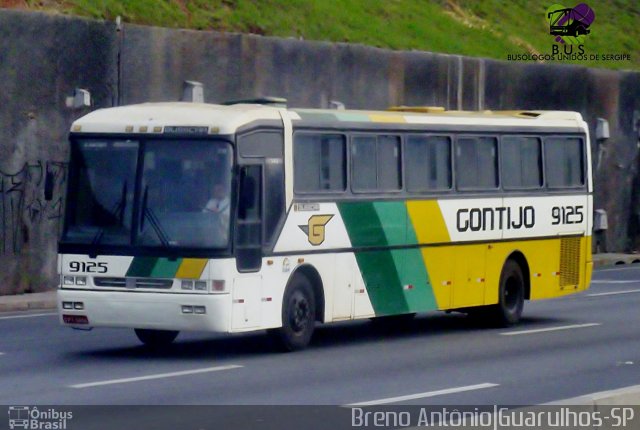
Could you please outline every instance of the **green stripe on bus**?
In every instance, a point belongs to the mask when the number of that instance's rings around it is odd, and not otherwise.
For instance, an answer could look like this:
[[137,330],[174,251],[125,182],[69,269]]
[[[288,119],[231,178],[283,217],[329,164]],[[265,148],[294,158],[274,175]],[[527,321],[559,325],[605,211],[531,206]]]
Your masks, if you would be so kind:
[[[417,312],[431,310],[437,307],[432,289],[428,279],[428,275],[420,249],[415,248],[411,249],[393,250],[391,252],[404,296],[410,312]],[[417,245],[418,241],[409,216],[405,202],[375,202],[373,203],[389,245]]]
[[177,259],[172,261],[168,259],[164,258],[160,258],[155,265],[151,273],[151,277],[166,278],[174,278],[183,259]]
[[125,276],[128,277],[149,277],[158,259],[157,257],[134,257],[134,258]]
[[300,116],[301,120],[307,121],[324,122],[332,123],[336,121],[336,116],[332,113],[313,111],[296,110],[295,112]]
[[[355,253],[356,260],[365,283],[369,297],[376,315],[387,315],[405,313],[409,312],[409,308],[405,299],[395,261],[390,251],[386,250],[362,251]],[[338,207],[351,241],[353,247],[374,246],[389,246],[383,230],[380,219],[372,203],[368,202],[356,203],[340,203]]]

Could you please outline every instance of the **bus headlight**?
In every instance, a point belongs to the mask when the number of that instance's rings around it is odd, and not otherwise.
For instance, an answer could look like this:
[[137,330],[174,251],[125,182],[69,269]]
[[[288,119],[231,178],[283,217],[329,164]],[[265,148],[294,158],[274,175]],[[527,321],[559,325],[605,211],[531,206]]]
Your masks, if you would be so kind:
[[63,284],[66,285],[74,285],[74,277],[72,276],[64,276],[63,279]]
[[217,293],[222,293],[226,292],[226,285],[224,280],[213,280],[212,285],[212,292]]
[[181,289],[186,290],[192,290],[193,288],[193,281],[187,280],[182,280],[181,283]]
[[205,281],[195,281],[195,290],[202,291],[206,291],[207,289],[207,282]]

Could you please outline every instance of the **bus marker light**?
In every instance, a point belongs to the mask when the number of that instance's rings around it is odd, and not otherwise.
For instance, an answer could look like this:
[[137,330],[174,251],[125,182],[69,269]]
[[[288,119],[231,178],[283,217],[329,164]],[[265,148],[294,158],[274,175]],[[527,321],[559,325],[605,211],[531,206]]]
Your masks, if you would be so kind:
[[264,297],[266,298],[262,298],[262,302],[270,302],[272,301],[272,297]]
[[213,280],[212,286],[213,290],[214,291],[221,292],[225,291],[225,281],[223,280]]
[[444,286],[449,286],[451,285],[451,281],[443,281],[442,284]]
[[181,307],[183,315],[184,314],[191,314],[194,312],[194,308],[193,306],[183,305]]
[[84,305],[83,302],[74,302],[73,304],[73,308],[76,310],[82,310],[84,309]]
[[356,293],[363,294],[365,293],[365,289],[360,289],[356,291],[358,292]]
[[156,126],[153,128],[153,132],[156,133],[161,133],[162,131],[162,127],[160,126]]
[[477,278],[477,282],[480,283],[486,282],[485,281],[485,279],[483,278]]
[[73,307],[73,303],[71,302],[62,302],[62,308],[65,309],[72,309]]
[[413,285],[409,284],[410,285],[404,285],[404,287],[402,287],[406,290],[412,290],[414,288]]
[[186,290],[192,290],[193,288],[193,281],[186,280],[182,280],[181,283],[181,289]]
[[69,324],[88,324],[89,322],[87,317],[83,315],[63,315],[63,319],[64,323]]
[[148,131],[148,127],[146,126],[140,126],[139,128],[139,132],[144,133],[146,133]]
[[266,264],[267,262],[267,266],[268,264],[269,266],[273,265],[273,260],[267,260]]
[[240,304],[243,304],[244,303],[244,299],[236,299],[235,298],[234,303]]
[[559,271],[551,273],[555,276],[559,276],[560,274],[560,272]]
[[298,258],[297,263],[298,261],[298,264],[304,263],[305,259],[304,261],[304,258]]
[[206,314],[206,307],[204,306],[194,306],[193,309],[194,313],[197,314]]
[[540,273],[536,273],[535,272],[534,277],[540,277],[543,275]]
[[202,291],[206,291],[207,289],[207,285],[206,281],[195,281],[195,290]]
[[125,132],[129,133],[133,132],[134,128],[132,125],[129,125],[125,127]]

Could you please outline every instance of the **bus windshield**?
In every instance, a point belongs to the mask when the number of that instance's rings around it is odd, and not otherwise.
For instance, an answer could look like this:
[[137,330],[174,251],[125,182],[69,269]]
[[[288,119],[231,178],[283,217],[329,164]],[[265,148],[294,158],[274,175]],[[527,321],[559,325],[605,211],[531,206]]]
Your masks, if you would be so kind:
[[93,140],[75,141],[72,148],[70,188],[69,192],[67,224],[63,240],[67,243],[100,245],[131,245],[154,247],[227,248],[229,240],[229,230],[232,154],[230,144],[220,141],[196,141],[162,140],[141,142],[130,140]]

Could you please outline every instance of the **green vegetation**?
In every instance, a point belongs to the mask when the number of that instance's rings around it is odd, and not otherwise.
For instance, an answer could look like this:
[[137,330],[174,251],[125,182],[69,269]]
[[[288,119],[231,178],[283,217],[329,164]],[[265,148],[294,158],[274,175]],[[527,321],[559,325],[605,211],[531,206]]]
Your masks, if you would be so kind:
[[[580,2],[505,0],[483,0],[473,1],[449,0],[154,0],[0,0],[0,6],[25,8],[80,15],[94,18],[112,20],[119,16],[126,22],[160,26],[247,33],[339,42],[350,42],[395,49],[413,49],[464,55],[488,57],[506,60],[508,54],[550,54],[554,37],[549,35],[545,11],[552,3],[562,3],[569,8]],[[588,0],[588,4],[594,9],[596,17],[585,43],[585,54],[631,54],[631,61],[562,61],[598,67],[640,70],[640,4],[635,0]]]

